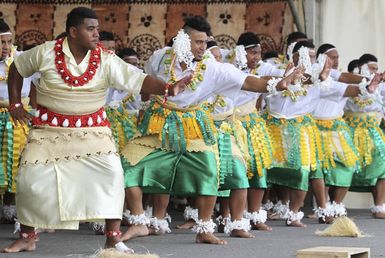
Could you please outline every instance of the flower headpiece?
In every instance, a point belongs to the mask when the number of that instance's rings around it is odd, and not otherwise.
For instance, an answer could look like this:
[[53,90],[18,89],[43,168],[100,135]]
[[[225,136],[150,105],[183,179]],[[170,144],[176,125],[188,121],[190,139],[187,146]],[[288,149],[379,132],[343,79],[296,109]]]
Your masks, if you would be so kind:
[[309,74],[310,76],[312,73],[312,67],[311,60],[309,54],[309,48],[303,46],[298,50],[299,56],[298,66],[299,66],[303,65],[305,69],[305,73]]
[[174,51],[176,55],[176,58],[178,62],[184,62],[187,66],[188,68],[192,68],[192,62],[194,58],[194,56],[192,52],[191,51],[191,41],[189,35],[185,33],[183,29],[181,29],[173,40],[174,41],[173,46]]
[[244,46],[242,45],[237,45],[234,51],[235,51],[235,64],[239,69],[243,69],[247,68],[247,59],[246,57],[247,53]]

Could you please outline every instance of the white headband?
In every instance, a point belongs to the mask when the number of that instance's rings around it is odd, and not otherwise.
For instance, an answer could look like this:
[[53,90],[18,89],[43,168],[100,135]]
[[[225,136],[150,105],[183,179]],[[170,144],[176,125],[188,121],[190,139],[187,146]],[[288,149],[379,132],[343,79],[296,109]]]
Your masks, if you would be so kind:
[[0,36],[11,35],[13,34],[9,31],[6,32],[0,33]]
[[368,65],[371,64],[377,64],[377,62],[373,61],[371,61],[367,63]]
[[327,50],[323,53],[325,54],[334,50],[337,50],[337,48],[331,48]]
[[259,47],[262,45],[258,44],[251,44],[243,47],[246,49],[253,47]]
[[139,60],[137,56],[133,55],[129,55],[131,56],[124,56],[127,58],[135,58],[133,59]]
[[219,48],[219,46],[215,45],[213,46],[212,46],[206,50],[210,50],[214,48]]

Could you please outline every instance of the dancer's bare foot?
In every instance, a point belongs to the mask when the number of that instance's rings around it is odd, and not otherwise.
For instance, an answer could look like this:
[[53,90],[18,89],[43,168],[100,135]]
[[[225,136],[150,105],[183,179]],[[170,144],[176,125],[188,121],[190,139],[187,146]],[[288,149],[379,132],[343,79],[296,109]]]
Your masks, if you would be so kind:
[[226,245],[228,241],[222,240],[218,238],[214,235],[211,233],[198,233],[196,237],[196,243],[206,243],[211,244]]
[[385,219],[385,213],[383,212],[374,212],[376,213],[372,213],[373,217],[377,219]]
[[121,239],[122,241],[126,241],[133,238],[138,237],[146,236],[149,235],[149,230],[147,226],[143,225],[133,225],[129,226],[126,232],[122,234]]
[[249,232],[243,230],[239,230],[236,229],[232,230],[230,235],[231,237],[248,238],[254,238],[255,236]]
[[1,252],[6,253],[13,253],[25,251],[34,251],[36,248],[35,239],[27,238],[21,238],[12,243],[11,245],[1,250]]
[[279,213],[272,213],[268,215],[268,219],[271,220],[281,220],[282,219]]
[[116,251],[120,252],[130,254],[134,253],[134,250],[130,248],[127,247],[121,240],[118,236],[114,237],[108,237],[106,240],[104,249],[114,248]]
[[149,232],[149,235],[165,235],[166,233],[164,230],[160,229],[157,231],[153,228],[151,227],[148,228]]
[[272,228],[267,225],[263,223],[259,223],[253,224],[252,222],[251,227],[252,225],[251,229],[254,230],[267,231],[271,232],[269,231],[272,231]]
[[302,223],[299,221],[292,221],[289,225],[286,221],[286,225],[292,227],[307,227],[307,225]]
[[326,218],[322,218],[322,217],[318,219],[319,224],[332,224],[334,221],[334,217],[328,216],[324,217]]
[[179,229],[190,229],[197,223],[193,220],[191,219],[187,221],[180,225],[177,225],[176,228]]

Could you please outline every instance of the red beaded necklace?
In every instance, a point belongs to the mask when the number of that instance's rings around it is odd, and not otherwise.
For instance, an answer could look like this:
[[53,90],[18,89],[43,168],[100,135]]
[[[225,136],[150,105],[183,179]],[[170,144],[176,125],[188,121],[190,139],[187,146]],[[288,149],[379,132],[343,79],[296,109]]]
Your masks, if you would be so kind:
[[100,54],[101,50],[100,50],[99,46],[93,50],[91,52],[87,69],[83,74],[79,76],[75,76],[71,74],[66,65],[63,50],[63,44],[64,38],[61,38],[56,41],[54,51],[55,49],[55,64],[57,71],[61,76],[65,83],[72,87],[79,87],[84,85],[91,81],[95,74],[98,67],[100,63]]

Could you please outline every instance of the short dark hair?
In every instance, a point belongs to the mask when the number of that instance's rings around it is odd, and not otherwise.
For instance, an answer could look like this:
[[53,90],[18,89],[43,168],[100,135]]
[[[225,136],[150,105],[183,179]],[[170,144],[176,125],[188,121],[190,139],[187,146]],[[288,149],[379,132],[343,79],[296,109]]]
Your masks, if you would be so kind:
[[132,48],[123,48],[120,52],[119,50],[118,56],[123,59],[123,57],[128,56],[135,56],[139,58],[139,56],[137,52]]
[[83,24],[85,18],[94,19],[98,19],[98,18],[95,11],[89,8],[83,7],[79,7],[72,9],[70,13],[68,13],[66,23],[66,32],[69,33],[69,29],[72,27],[76,27],[82,24]]
[[205,32],[208,36],[211,36],[212,35],[211,28],[210,24],[208,22],[204,17],[200,16],[188,16],[184,18],[184,24],[182,28],[183,28],[186,33],[190,33],[189,32],[191,29],[196,30],[201,32]]
[[301,41],[297,43],[293,49],[293,53],[292,51],[293,54],[297,52],[298,52],[301,47],[314,48],[315,48],[315,46],[311,41],[307,40],[308,41]]
[[265,60],[271,58],[277,58],[279,57],[279,53],[276,51],[270,51],[266,52],[263,56],[262,60]]
[[293,32],[289,34],[287,38],[287,46],[288,46],[292,43],[297,41],[299,39],[303,39],[301,38],[307,39],[307,35],[305,33],[299,32]]
[[114,41],[114,36],[112,32],[105,31],[101,31],[100,33],[99,31],[99,40],[102,41]]
[[10,28],[6,22],[2,19],[0,19],[0,33],[2,33],[10,31]]
[[212,48],[210,47],[218,46],[217,42],[215,40],[211,40],[207,42],[207,49]]
[[334,45],[327,43],[323,44],[318,48],[316,55],[317,57],[321,54],[323,54],[327,51],[331,49],[336,48]]
[[374,55],[367,53],[365,54],[364,54],[360,57],[358,62],[359,66],[361,66],[367,63],[372,62],[378,62],[377,58]]
[[244,47],[251,46],[255,46],[259,44],[260,44],[260,40],[258,36],[253,32],[243,32],[239,37],[237,43],[237,45],[243,45]]
[[348,65],[348,69],[347,67],[348,72],[353,73],[354,69],[359,67],[358,62],[360,61],[357,59],[353,59],[355,60],[350,61]]

